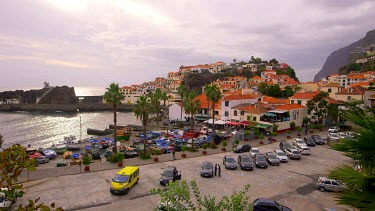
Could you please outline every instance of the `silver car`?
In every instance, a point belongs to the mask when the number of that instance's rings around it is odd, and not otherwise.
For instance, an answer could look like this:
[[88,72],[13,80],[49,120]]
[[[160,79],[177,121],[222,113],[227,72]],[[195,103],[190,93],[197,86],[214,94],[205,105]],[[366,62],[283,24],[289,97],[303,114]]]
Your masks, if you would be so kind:
[[315,185],[319,190],[323,192],[327,190],[332,191],[338,192],[339,191],[343,191],[345,188],[345,186],[338,181],[333,179],[331,179],[324,177],[318,177],[315,183]]
[[337,133],[328,133],[328,140],[329,142],[332,141],[338,142],[340,139],[340,135],[339,137]]
[[286,149],[286,154],[290,159],[294,159],[299,160],[301,159],[301,154],[299,150],[295,149],[288,149],[290,148]]
[[288,158],[284,152],[280,150],[273,150],[273,153],[279,158],[280,162],[286,162],[284,163],[288,162]]
[[252,157],[256,154],[259,154],[260,152],[261,151],[257,148],[251,148],[250,153],[250,157]]
[[223,163],[226,169],[236,170],[237,168],[237,163],[233,157],[232,156],[226,155],[225,157],[224,155],[223,162]]
[[299,138],[294,138],[293,141],[293,143],[291,143],[295,146],[307,146],[307,145],[304,140],[305,139]]
[[300,151],[301,154],[304,155],[310,155],[311,154],[309,148],[306,146],[296,146],[295,148]]
[[214,175],[214,167],[212,163],[210,162],[206,161],[201,165],[200,174],[203,177],[213,177]]

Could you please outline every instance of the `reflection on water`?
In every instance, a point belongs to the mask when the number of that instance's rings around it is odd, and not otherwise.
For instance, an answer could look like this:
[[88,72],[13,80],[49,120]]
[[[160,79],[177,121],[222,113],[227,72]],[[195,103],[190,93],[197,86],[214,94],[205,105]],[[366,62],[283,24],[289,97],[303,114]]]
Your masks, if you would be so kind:
[[[3,148],[16,143],[25,146],[30,143],[33,147],[49,147],[54,143],[58,143],[62,141],[64,136],[75,135],[78,139],[80,135],[80,121],[79,114],[74,112],[0,112],[0,132],[3,136],[4,144]],[[87,133],[87,128],[102,129],[108,128],[109,124],[113,124],[113,112],[109,111],[107,112],[81,112],[82,138],[90,137]],[[119,112],[117,120],[119,125],[125,125],[130,124],[141,125],[140,121],[136,119],[132,112]]]

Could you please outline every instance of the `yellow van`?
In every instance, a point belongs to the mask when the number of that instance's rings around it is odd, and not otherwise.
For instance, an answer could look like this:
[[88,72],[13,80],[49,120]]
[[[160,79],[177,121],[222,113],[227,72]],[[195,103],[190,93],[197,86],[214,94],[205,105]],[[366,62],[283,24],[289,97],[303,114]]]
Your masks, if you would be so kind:
[[139,172],[139,167],[133,166],[126,166],[126,167],[120,170],[115,176],[112,180],[110,191],[113,194],[127,194],[130,189],[131,188],[136,184],[138,183],[140,177]]

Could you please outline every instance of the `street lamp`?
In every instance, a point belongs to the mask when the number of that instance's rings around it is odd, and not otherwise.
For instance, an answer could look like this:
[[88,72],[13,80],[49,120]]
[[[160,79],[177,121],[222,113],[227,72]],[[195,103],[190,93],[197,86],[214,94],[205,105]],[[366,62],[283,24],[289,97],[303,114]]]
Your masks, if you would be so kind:
[[80,141],[82,141],[82,129],[81,118],[80,111],[81,110],[77,109],[78,115],[79,113],[80,125]]

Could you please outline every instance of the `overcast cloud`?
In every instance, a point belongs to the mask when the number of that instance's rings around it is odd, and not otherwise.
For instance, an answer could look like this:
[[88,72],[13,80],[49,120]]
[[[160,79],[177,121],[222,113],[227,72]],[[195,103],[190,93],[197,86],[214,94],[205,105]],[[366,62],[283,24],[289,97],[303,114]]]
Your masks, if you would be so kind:
[[222,61],[229,63],[234,59],[248,61],[252,55],[266,59],[276,58],[281,62],[286,62],[295,69],[298,77],[303,81],[310,81],[323,65],[327,56],[332,52],[364,37],[366,32],[375,29],[375,1],[335,0],[297,0],[285,1],[275,0],[255,1],[243,0],[239,1],[161,0],[153,1],[139,0],[135,1],[119,0],[41,0],[37,1],[15,0],[2,0],[0,4],[0,88],[40,87],[45,79],[53,85],[88,86],[107,87],[110,82],[118,82],[121,86],[141,83],[152,80],[159,75],[165,77],[168,72],[177,71],[180,65],[190,65]]

